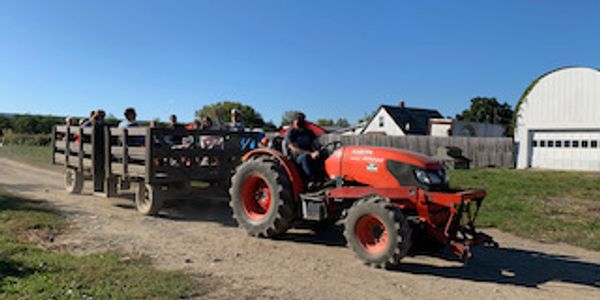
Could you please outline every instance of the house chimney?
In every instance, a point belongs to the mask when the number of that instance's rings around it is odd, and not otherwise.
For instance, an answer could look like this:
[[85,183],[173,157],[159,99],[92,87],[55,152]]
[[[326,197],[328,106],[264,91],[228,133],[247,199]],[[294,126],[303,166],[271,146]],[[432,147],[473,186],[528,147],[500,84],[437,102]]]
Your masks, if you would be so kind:
[[402,99],[399,104],[400,108],[403,109],[405,108],[405,103]]

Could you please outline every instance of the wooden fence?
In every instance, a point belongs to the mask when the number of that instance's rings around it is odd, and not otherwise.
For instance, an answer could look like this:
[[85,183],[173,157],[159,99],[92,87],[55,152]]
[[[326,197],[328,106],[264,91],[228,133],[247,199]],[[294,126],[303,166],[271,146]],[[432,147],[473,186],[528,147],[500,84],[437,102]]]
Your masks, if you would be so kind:
[[390,147],[409,150],[426,154],[432,156],[436,154],[439,147],[450,146],[454,146],[461,149],[464,156],[472,160],[471,167],[489,167],[514,168],[514,150],[512,138],[482,138],[458,137],[407,136],[360,135],[353,136],[351,135],[327,134],[320,137],[320,142],[323,144],[333,141],[340,141],[345,145],[365,145]]

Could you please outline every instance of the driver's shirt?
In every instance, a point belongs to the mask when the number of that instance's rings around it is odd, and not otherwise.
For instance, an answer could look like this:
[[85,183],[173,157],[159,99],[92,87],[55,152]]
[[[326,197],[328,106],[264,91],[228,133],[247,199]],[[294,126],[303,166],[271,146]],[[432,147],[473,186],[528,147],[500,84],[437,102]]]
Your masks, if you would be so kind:
[[296,144],[299,148],[308,151],[312,151],[314,142],[316,138],[314,132],[309,129],[305,128],[292,128],[287,131],[285,136],[285,140],[288,145],[292,144]]

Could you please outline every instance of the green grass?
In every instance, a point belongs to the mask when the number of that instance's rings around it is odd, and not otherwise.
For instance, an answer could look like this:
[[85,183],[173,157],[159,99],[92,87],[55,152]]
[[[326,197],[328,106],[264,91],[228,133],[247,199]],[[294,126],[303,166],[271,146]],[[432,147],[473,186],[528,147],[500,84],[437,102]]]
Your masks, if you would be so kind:
[[600,173],[537,171],[499,169],[479,169],[477,170],[457,170],[451,172],[451,182],[454,187],[469,188],[484,188],[488,193],[481,210],[478,222],[478,226],[489,227],[495,227],[507,232],[535,240],[553,242],[564,242],[577,246],[600,251]]
[[58,212],[49,208],[44,203],[22,198],[0,191],[0,299],[175,299],[187,297],[199,297],[208,292],[215,284],[214,279],[197,277],[176,272],[160,271],[152,268],[149,258],[145,257],[130,258],[118,252],[106,252],[83,256],[75,256],[65,253],[44,250],[36,244],[43,244],[48,237],[58,234],[67,227],[64,217]]
[[51,164],[52,151],[51,147],[45,146],[36,146],[14,145],[6,145],[0,148],[0,157],[5,157],[7,158],[45,168],[50,168],[54,167]]

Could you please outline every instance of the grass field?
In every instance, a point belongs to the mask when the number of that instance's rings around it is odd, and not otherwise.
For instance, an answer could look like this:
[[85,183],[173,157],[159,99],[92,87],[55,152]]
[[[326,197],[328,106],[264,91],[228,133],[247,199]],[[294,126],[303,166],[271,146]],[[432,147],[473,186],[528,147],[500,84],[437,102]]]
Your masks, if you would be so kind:
[[64,216],[40,202],[20,198],[0,190],[0,299],[177,299],[187,297],[199,297],[208,291],[213,283],[211,278],[195,278],[180,272],[159,271],[151,267],[150,261],[147,257],[130,258],[121,253],[109,252],[83,256],[74,256],[64,253],[44,250],[38,246],[67,227]]
[[488,193],[481,210],[478,222],[479,226],[494,227],[524,237],[540,241],[557,242],[563,242],[582,247],[595,250],[600,250],[600,173],[537,171],[498,169],[481,169],[477,170],[464,170],[451,172],[451,181],[454,186],[478,188],[484,188]]
[[51,164],[51,147],[43,146],[18,146],[9,145],[0,147],[0,157],[5,157],[13,159],[19,161],[35,165],[36,166],[46,168],[54,168]]

